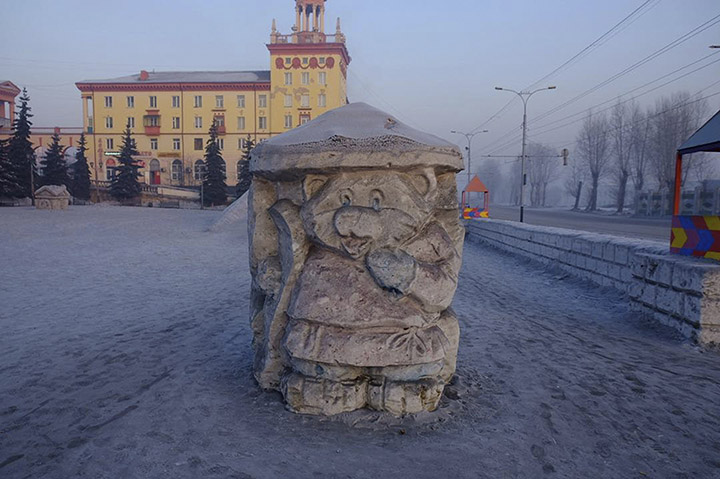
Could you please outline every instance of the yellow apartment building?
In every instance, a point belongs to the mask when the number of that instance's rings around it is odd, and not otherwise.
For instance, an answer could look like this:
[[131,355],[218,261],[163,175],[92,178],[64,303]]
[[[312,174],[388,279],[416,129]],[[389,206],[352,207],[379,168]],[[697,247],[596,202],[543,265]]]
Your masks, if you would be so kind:
[[289,34],[280,34],[273,19],[269,45],[270,70],[246,71],[141,72],[118,78],[82,81],[75,84],[81,93],[83,112],[83,127],[88,140],[88,158],[94,180],[108,181],[114,176],[125,127],[129,125],[140,153],[138,157],[144,181],[149,184],[195,186],[200,184],[200,167],[210,126],[215,119],[219,127],[219,142],[226,165],[227,183],[233,186],[237,181],[238,164],[247,137],[258,142],[303,124],[317,116],[347,103],[346,77],[350,59],[338,18],[335,34],[325,34],[325,0],[295,0],[295,22]]

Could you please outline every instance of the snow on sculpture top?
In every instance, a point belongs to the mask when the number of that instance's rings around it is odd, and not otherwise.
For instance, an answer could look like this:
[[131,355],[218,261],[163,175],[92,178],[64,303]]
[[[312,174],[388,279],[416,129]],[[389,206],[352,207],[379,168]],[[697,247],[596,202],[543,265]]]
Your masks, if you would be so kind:
[[364,104],[354,104],[329,112],[309,124],[268,141],[253,150],[251,165],[253,180],[249,198],[250,267],[253,278],[251,296],[255,378],[263,388],[281,390],[289,407],[297,412],[328,415],[365,407],[402,414],[436,409],[444,387],[454,373],[459,336],[457,320],[449,306],[455,293],[461,260],[464,231],[459,222],[455,173],[462,168],[462,157],[457,148],[436,137],[409,128],[383,112]]
[[[456,146],[438,137],[412,128],[384,112],[364,103],[354,103],[325,113],[313,121],[261,143],[254,151],[251,167],[251,173],[270,177],[297,171],[339,169],[358,167],[393,167],[402,168],[416,166],[435,166],[447,171],[459,171],[463,169],[462,156]],[[432,153],[432,160],[418,157],[420,152]],[[395,153],[395,158],[388,162],[387,153]]]

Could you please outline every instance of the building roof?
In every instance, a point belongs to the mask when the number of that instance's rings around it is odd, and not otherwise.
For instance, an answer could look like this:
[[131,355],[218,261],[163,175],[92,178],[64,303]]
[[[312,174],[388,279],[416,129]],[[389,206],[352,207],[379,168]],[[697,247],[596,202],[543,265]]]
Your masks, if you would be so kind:
[[482,181],[475,175],[467,186],[464,191],[469,192],[476,192],[483,193],[489,191]]
[[719,111],[677,149],[680,154],[686,154],[703,151],[710,152],[720,152],[720,111]]
[[[136,74],[109,79],[85,80],[77,83],[82,84],[147,84],[170,83],[255,83],[270,82],[270,70],[261,70],[259,71],[196,71],[182,72],[178,71],[170,72],[143,72]],[[141,80],[142,73],[146,73],[147,79]]]
[[7,80],[0,80],[0,90],[14,95],[15,96],[20,93],[21,90],[14,84],[11,81]]

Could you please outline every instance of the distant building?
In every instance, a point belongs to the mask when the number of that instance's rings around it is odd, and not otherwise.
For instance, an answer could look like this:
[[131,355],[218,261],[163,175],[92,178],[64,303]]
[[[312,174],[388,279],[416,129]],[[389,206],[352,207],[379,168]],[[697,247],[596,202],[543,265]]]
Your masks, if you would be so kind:
[[137,143],[145,183],[183,186],[200,184],[200,161],[203,157],[210,125],[214,119],[219,127],[219,142],[226,165],[228,185],[235,184],[243,146],[248,136],[257,142],[296,127],[327,111],[347,104],[346,76],[350,59],[338,18],[335,35],[325,35],[325,0],[296,0],[296,19],[291,34],[278,33],[274,19],[270,41],[267,47],[270,53],[270,70],[248,71],[142,72],[113,79],[81,81],[75,84],[81,92],[83,111],[83,128],[88,139],[88,156],[93,177],[100,180],[110,180],[114,173],[125,127],[129,125]]
[[0,129],[8,129],[11,127],[14,116],[15,99],[21,90],[10,81],[0,81]]

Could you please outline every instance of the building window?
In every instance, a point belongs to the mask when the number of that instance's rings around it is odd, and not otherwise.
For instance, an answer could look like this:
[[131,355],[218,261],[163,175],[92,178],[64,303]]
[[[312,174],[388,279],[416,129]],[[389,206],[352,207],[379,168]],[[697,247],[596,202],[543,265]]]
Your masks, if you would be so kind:
[[106,128],[108,129],[112,129],[113,127],[113,118],[111,117],[107,117],[105,118]]
[[215,99],[216,101],[216,108],[224,108],[224,96],[222,95],[216,95]]
[[318,106],[321,107],[325,107],[326,105],[326,95],[324,94],[319,94],[318,97]]
[[288,72],[284,73],[285,85],[292,85],[292,73]]
[[135,128],[135,118],[133,117],[128,117],[127,120],[127,126],[130,128]]
[[319,63],[320,65],[324,65],[326,61],[325,57],[319,57]]
[[303,125],[309,122],[310,120],[310,115],[308,114],[304,114],[300,115],[300,124]]
[[196,116],[194,120],[194,121],[195,128],[199,128],[198,129],[202,128],[202,117],[198,116]]
[[291,129],[292,127],[292,119],[293,121],[292,115],[285,115],[284,119],[285,125],[285,129]]
[[158,150],[158,139],[156,138],[151,138],[150,141],[150,149],[153,150]]
[[239,138],[238,141],[238,147],[237,145],[238,150],[240,150],[244,149],[245,145],[245,140],[241,138]]
[[172,120],[172,128],[175,129],[180,129],[180,117],[173,117]]
[[180,96],[172,96],[172,107],[175,108],[180,108]]
[[160,125],[160,116],[158,115],[147,115],[143,117],[144,121],[144,126],[149,127],[159,127]]
[[111,138],[107,138],[106,141],[106,150],[111,151],[114,149],[114,140]]
[[292,107],[292,95],[288,94],[287,94],[285,95],[284,96],[284,106],[287,107]]
[[245,130],[246,126],[245,119],[244,115],[237,118],[238,131],[239,130]]
[[171,169],[171,174],[172,180],[179,181],[181,181],[183,176],[183,172],[182,163],[180,160],[175,160],[172,162]]
[[318,83],[321,85],[326,85],[326,72],[319,72],[318,75]]
[[310,73],[308,72],[302,72],[301,77],[301,83],[304,85],[309,85],[310,83]]
[[197,108],[201,108],[202,106],[202,97],[201,95],[198,95],[194,96],[194,107]]
[[157,108],[157,97],[155,96],[150,96],[149,98],[149,102],[150,108]]
[[127,96],[127,107],[130,108],[134,108],[135,104],[134,100],[134,96]]
[[214,120],[217,127],[224,127],[225,125],[225,117],[222,115],[218,115],[214,117]]
[[261,129],[267,129],[267,117],[262,116],[258,118],[258,128]]
[[240,108],[245,108],[245,95],[237,95],[237,107]]
[[267,95],[259,95],[258,98],[258,107],[261,108],[266,108],[267,106]]
[[308,65],[309,61],[308,57],[303,57],[302,60],[302,64],[304,65]]
[[194,141],[194,149],[197,150],[203,150],[203,139],[201,138],[195,138]]
[[286,57],[285,59],[285,63],[286,65],[290,65],[292,61],[293,60],[289,57]]
[[217,141],[218,148],[219,150],[223,150],[224,148],[224,139],[222,138],[218,138]]
[[106,96],[104,97],[105,107],[108,108],[112,108],[113,103],[112,100],[112,96]]
[[[194,165],[194,180],[199,181],[203,179],[204,165],[204,164],[203,160],[197,160]],[[200,138],[201,142],[203,141]]]
[[180,147],[181,143],[179,138],[174,138],[173,141],[173,150],[180,150]]
[[301,97],[301,107],[305,107],[306,108],[310,106],[310,96],[307,94],[303,94]]

